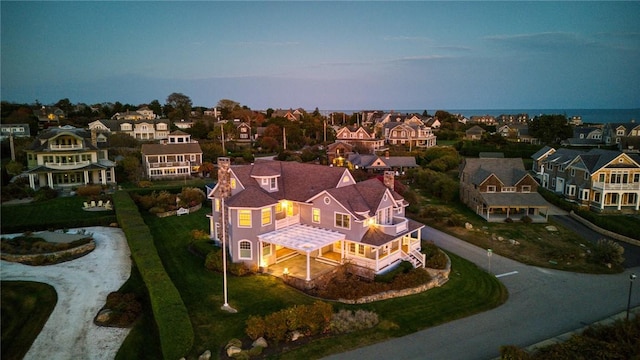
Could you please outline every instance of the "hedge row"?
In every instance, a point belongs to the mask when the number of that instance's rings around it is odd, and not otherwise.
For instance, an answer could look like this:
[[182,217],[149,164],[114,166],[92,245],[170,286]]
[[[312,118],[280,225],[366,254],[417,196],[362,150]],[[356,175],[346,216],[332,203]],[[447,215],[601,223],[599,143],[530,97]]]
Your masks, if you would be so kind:
[[98,226],[108,226],[116,221],[116,215],[108,215],[96,218],[95,217],[82,219],[83,218],[78,218],[66,220],[56,220],[38,219],[39,223],[31,222],[33,223],[19,224],[17,225],[2,223],[2,233],[6,234],[17,233],[23,233],[29,231],[44,231],[52,229],[65,229],[80,228]]
[[193,345],[194,339],[194,333],[187,310],[179,293],[167,274],[158,255],[150,230],[143,220],[136,205],[127,192],[118,190],[113,196],[118,222],[125,234],[130,248],[133,259],[147,287],[155,320],[158,328],[163,356],[166,359],[178,359],[186,355]]

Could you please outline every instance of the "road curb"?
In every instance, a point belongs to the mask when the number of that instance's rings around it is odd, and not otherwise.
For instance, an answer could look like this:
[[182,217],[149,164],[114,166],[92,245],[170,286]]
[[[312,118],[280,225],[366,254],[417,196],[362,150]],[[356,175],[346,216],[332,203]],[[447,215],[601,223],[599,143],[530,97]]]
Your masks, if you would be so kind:
[[[523,348],[523,350],[529,354],[532,354],[539,349],[548,346],[565,342],[570,339],[573,334],[580,334],[589,327],[595,325],[609,325],[615,322],[626,318],[626,310],[598,321],[575,330],[564,333],[559,335],[539,342]],[[640,316],[640,306],[630,309],[630,316]],[[493,359],[494,360],[501,360],[500,356]]]

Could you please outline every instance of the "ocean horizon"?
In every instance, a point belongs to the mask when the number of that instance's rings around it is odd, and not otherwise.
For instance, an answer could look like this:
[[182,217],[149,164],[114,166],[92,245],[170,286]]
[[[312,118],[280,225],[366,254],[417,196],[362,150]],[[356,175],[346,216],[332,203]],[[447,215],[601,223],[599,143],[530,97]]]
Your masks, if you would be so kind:
[[[480,116],[484,115],[497,116],[504,114],[512,115],[525,113],[531,118],[540,115],[564,115],[569,119],[574,116],[581,116],[583,123],[592,123],[596,124],[609,123],[625,123],[633,121],[640,121],[640,108],[630,109],[550,109],[535,108],[531,109],[443,109],[431,110],[427,109],[428,115],[434,115],[437,110],[443,110],[453,114],[461,114],[468,118],[472,116]],[[328,114],[334,112],[341,112],[347,114],[352,114],[363,110],[319,110],[323,114]],[[426,109],[413,110],[393,110],[393,113],[417,113],[422,114]],[[388,112],[392,110],[377,109],[364,110],[369,111],[378,110]]]

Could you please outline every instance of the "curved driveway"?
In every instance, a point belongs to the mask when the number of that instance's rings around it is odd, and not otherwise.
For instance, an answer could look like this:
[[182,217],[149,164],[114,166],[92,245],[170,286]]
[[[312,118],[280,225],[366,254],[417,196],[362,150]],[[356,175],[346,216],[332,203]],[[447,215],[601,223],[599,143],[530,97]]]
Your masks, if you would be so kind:
[[[494,254],[491,258],[491,272],[500,278],[509,291],[509,298],[506,303],[495,309],[408,335],[348,352],[331,356],[327,359],[444,359],[449,360],[490,359],[498,357],[500,346],[511,344],[524,347],[584,326],[625,310],[627,305],[630,272],[640,273],[640,267],[628,269],[623,274],[611,275],[589,275],[545,269],[522,264]],[[473,262],[487,271],[489,264],[486,250],[475,246],[427,226],[423,231],[423,238],[434,241],[438,246]],[[636,283],[632,298],[632,307],[640,305],[640,282]]]
[[113,359],[130,329],[100,327],[93,324],[93,319],[104,304],[107,296],[110,292],[115,291],[129,278],[131,267],[130,252],[123,232],[120,228],[100,227],[90,227],[85,229],[93,234],[96,244],[95,250],[85,256],[68,262],[45,266],[31,266],[3,261],[0,264],[0,277],[2,281],[9,280],[34,281],[50,284],[55,288],[58,298],[56,305],[47,322],[27,353],[24,359]]

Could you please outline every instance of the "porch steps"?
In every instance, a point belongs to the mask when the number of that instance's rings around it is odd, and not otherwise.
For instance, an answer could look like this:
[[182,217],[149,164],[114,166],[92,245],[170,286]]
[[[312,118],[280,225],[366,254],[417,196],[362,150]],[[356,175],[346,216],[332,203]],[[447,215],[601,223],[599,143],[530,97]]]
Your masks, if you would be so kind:
[[338,265],[341,263],[332,259],[321,257],[316,257],[315,259],[316,261],[330,265]]
[[301,255],[297,252],[294,251],[287,254],[277,258],[276,263],[277,264],[295,257],[299,255]]

